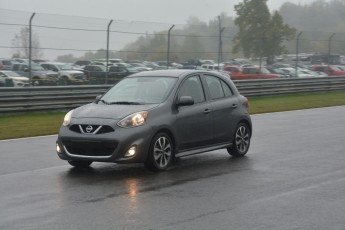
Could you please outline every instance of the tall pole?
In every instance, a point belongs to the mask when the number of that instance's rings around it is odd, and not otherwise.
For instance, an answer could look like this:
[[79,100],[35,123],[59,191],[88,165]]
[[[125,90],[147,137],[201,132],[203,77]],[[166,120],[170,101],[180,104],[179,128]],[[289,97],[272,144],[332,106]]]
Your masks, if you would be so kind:
[[266,31],[265,30],[262,34],[261,43],[260,54],[259,65],[260,71],[262,67],[262,57],[264,52],[263,48],[265,44],[265,35]]
[[218,54],[218,72],[220,69],[220,62],[224,61],[223,60],[222,45],[222,34],[225,29],[225,27],[222,27],[221,24],[221,18],[222,17],[218,16],[219,26],[219,39]]
[[299,50],[299,46],[300,36],[301,36],[303,32],[302,31],[297,35],[296,50],[296,59],[295,70],[296,68],[295,73],[297,78],[298,76],[298,66],[299,56],[298,58]]
[[31,83],[32,75],[31,67],[32,53],[32,22],[33,18],[35,15],[35,13],[33,13],[30,18],[29,25],[29,71],[28,69],[29,73],[29,79]]
[[169,68],[170,56],[170,33],[172,29],[173,29],[175,25],[173,25],[169,28],[168,33],[168,40],[167,55],[167,69]]
[[108,69],[109,57],[109,42],[110,38],[109,40],[110,34],[110,27],[113,21],[114,20],[110,20],[110,21],[107,28],[107,43],[106,58],[106,73],[105,84],[109,83],[108,82],[108,73],[109,67]]
[[328,52],[328,65],[332,64],[330,63],[331,61],[331,47],[332,39],[335,35],[335,33],[334,33],[329,37]]

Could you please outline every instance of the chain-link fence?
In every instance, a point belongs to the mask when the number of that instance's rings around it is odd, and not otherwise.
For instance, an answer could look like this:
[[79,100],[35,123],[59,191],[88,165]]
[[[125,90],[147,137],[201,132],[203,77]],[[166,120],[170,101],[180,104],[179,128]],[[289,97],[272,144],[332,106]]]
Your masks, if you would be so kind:
[[[233,39],[238,30],[231,19],[223,16],[206,23],[198,20],[191,20],[186,24],[182,24],[117,20],[87,17],[34,13],[0,9],[0,58],[25,58],[35,60],[40,59],[73,63],[77,60],[105,60],[117,58],[125,60],[155,61],[183,63],[191,59],[209,59],[218,62],[228,61],[242,56],[232,53]],[[303,31],[295,40],[284,42],[290,54],[282,57],[289,62],[299,61],[300,53],[322,53],[329,54],[334,53],[345,54],[345,34],[337,32]]]

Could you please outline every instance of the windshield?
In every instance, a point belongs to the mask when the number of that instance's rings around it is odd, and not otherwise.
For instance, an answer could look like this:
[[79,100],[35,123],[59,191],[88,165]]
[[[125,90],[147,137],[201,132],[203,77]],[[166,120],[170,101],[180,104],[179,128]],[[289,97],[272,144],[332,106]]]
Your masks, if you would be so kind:
[[46,71],[42,66],[38,65],[34,65],[31,67],[33,71]]
[[106,104],[155,104],[163,102],[166,99],[178,78],[166,77],[140,77],[134,78],[127,78],[121,81],[108,91],[101,99],[102,102]]
[[270,74],[270,72],[265,68],[261,68],[261,73],[264,74]]
[[22,76],[16,73],[17,72],[9,71],[4,71],[3,73],[9,77],[22,77]]
[[73,69],[72,65],[64,64],[62,65],[56,65],[56,67],[60,70],[72,70]]

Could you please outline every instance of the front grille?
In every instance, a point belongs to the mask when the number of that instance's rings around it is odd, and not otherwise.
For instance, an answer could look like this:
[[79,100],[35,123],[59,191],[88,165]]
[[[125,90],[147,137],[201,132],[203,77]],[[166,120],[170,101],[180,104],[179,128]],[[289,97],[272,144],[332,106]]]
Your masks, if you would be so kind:
[[76,79],[84,80],[85,79],[85,75],[81,74],[75,74],[72,76]]
[[110,156],[114,152],[116,147],[117,147],[117,143],[113,142],[105,141],[101,141],[79,140],[62,140],[62,142],[64,146],[70,154],[84,156]]
[[111,126],[103,125],[104,126],[96,125],[82,125],[74,124],[76,125],[72,125],[70,128],[71,131],[84,134],[102,134],[107,133],[114,132],[114,130]]

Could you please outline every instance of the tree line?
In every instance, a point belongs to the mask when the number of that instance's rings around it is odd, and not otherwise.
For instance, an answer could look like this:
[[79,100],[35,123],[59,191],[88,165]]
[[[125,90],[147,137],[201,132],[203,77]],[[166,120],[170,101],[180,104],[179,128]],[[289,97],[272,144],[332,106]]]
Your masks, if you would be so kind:
[[[284,3],[278,11],[270,12],[267,5],[267,0],[244,0],[234,7],[236,14],[233,18],[223,13],[208,22],[204,22],[195,17],[190,17],[183,28],[175,28],[171,31],[170,60],[180,62],[193,58],[217,60],[219,53],[219,35],[221,30],[222,57],[224,61],[237,57],[267,57],[268,62],[272,61],[274,56],[286,53],[296,53],[296,33],[303,31],[300,42],[300,52],[322,52],[326,53],[329,47],[328,38],[332,33],[336,33],[333,39],[332,50],[337,53],[345,54],[345,42],[344,38],[345,30],[345,4],[343,0],[316,0],[309,4],[296,4],[288,2]],[[167,42],[167,30],[140,36],[137,40],[126,45],[121,52],[110,51],[109,58],[121,58],[131,60],[149,60],[153,61],[166,60]],[[96,52],[87,52],[81,57],[76,57],[70,53],[57,57],[57,61],[72,62],[77,59],[96,59],[105,58],[106,50],[101,49]],[[14,43],[18,44],[21,36],[16,35]],[[36,47],[40,45],[37,41]]]

